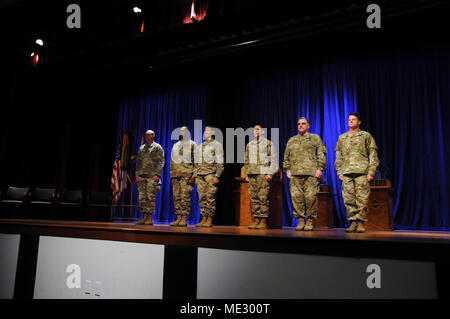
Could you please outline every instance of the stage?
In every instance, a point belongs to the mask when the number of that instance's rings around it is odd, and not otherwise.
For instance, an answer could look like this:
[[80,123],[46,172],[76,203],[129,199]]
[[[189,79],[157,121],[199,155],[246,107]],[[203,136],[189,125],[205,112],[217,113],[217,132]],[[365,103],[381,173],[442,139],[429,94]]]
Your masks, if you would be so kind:
[[283,252],[340,255],[360,257],[409,258],[413,257],[418,260],[432,260],[434,256],[431,249],[450,249],[450,232],[396,230],[392,231],[368,231],[364,233],[346,233],[344,229],[338,228],[317,228],[313,231],[295,231],[293,227],[284,227],[280,229],[251,230],[244,226],[215,226],[211,228],[197,227],[190,225],[186,227],[176,227],[166,224],[142,225],[126,222],[93,222],[58,220],[8,219],[0,219],[0,232],[44,236],[51,236],[108,240],[181,246],[201,247],[231,249],[246,249],[258,251]]
[[[368,231],[364,233],[346,233],[344,229],[317,229],[311,232],[299,232],[290,227],[262,230],[250,230],[246,227],[228,226],[217,226],[206,228],[192,226],[184,227],[174,227],[167,224],[137,225],[131,223],[17,219],[0,219],[0,234],[19,237],[17,264],[14,287],[14,298],[55,298],[53,294],[44,293],[48,287],[48,281],[54,276],[54,264],[68,254],[58,267],[62,282],[68,276],[64,271],[67,264],[84,264],[84,268],[94,268],[108,260],[96,276],[104,276],[105,267],[125,262],[121,269],[142,263],[140,253],[133,257],[112,256],[120,251],[128,251],[135,248],[115,248],[107,245],[132,245],[138,249],[156,248],[158,252],[148,252],[149,264],[158,265],[152,274],[161,273],[151,282],[159,282],[154,295],[148,295],[147,298],[189,298],[193,299],[216,298],[437,298],[448,298],[449,268],[450,232],[410,231]],[[383,271],[383,289],[366,289],[366,279],[371,273],[367,267],[374,264],[379,265]],[[274,284],[271,280],[258,284],[256,292],[246,286],[245,281],[269,277],[276,273],[294,277],[275,279],[277,288],[265,289]],[[87,290],[83,279],[83,287],[79,289],[78,295],[57,293],[57,298],[85,298],[93,294],[81,291]],[[295,279],[298,267],[307,270],[301,279],[304,289],[297,285],[288,287]],[[429,287],[419,288],[419,292],[429,290],[430,294],[414,294],[408,285]],[[127,295],[99,293],[97,297],[122,298]],[[112,275],[101,280],[106,291],[106,281],[116,280],[119,275]],[[321,283],[309,283],[317,289],[311,290],[305,281],[308,277]],[[231,283],[234,279],[238,280],[240,288]],[[79,244],[86,245],[75,249]]]

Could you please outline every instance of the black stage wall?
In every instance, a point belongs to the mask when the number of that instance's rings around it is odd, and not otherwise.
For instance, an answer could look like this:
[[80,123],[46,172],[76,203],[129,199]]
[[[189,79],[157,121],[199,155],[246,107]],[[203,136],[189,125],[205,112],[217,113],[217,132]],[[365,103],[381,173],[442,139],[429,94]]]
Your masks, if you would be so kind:
[[104,75],[92,70],[73,70],[8,70],[2,73],[2,78],[6,77],[10,87],[2,96],[2,116],[0,153],[1,173],[0,178],[1,190],[4,192],[8,186],[56,188],[60,191],[64,189],[82,189],[86,191],[108,190],[115,145],[117,107],[115,91]]

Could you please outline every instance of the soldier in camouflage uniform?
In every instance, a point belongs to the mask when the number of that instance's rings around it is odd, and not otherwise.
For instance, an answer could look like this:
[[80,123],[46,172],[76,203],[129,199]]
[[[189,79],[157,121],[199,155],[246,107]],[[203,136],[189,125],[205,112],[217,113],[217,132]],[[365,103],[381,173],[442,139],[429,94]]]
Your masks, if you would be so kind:
[[336,147],[336,156],[335,167],[338,175],[342,182],[342,195],[346,209],[348,221],[352,224],[345,230],[348,232],[365,232],[364,224],[367,220],[367,205],[370,194],[370,182],[373,178],[378,166],[377,145],[370,133],[360,130],[359,127],[361,123],[358,113],[351,113],[348,118],[349,131],[341,135],[338,140]]
[[223,172],[224,168],[224,154],[222,145],[213,138],[214,132],[212,128],[213,127],[205,126],[204,137],[205,141],[198,147],[196,151],[194,176],[199,196],[199,202],[201,213],[201,221],[195,226],[200,227],[212,227],[212,219],[215,213],[216,203],[216,198],[215,198],[219,183],[219,179]]
[[176,221],[169,224],[172,226],[187,226],[187,216],[189,215],[191,208],[191,195],[193,190],[194,180],[194,159],[196,143],[190,139],[190,134],[187,127],[182,127],[180,130],[180,141],[174,144],[172,151],[170,167],[170,173],[173,191],[174,204],[177,217]]
[[265,138],[262,126],[258,124],[254,126],[254,133],[255,139],[248,143],[246,147],[244,168],[247,182],[249,182],[249,192],[251,201],[251,205],[254,222],[247,227],[250,229],[267,229],[267,219],[269,216],[269,200],[270,184],[273,174],[275,174],[278,168],[278,161],[274,146],[271,141]]
[[136,180],[138,185],[140,208],[144,215],[143,219],[137,222],[136,224],[140,224],[153,225],[153,214],[155,210],[155,204],[156,194],[159,192],[161,185],[160,179],[164,165],[164,152],[160,144],[154,142],[155,134],[152,130],[147,130],[145,137],[146,143],[141,146],[138,153],[136,163]]
[[326,149],[320,137],[315,134],[309,133],[310,124],[306,118],[302,117],[298,119],[298,128],[299,134],[289,139],[285,150],[283,166],[290,181],[290,185],[291,197],[294,209],[293,216],[299,220],[298,226],[294,229],[298,231],[303,230],[308,231],[313,230],[313,220],[317,217],[318,203],[318,198],[317,194],[320,188],[320,181],[322,174],[326,167]]

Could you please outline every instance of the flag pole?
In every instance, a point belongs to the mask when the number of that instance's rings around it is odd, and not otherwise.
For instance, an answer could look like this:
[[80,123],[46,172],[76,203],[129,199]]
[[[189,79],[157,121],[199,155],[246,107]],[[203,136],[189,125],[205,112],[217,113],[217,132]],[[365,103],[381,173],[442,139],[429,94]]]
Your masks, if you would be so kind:
[[130,183],[130,189],[131,187],[130,194],[130,208],[133,208],[133,184],[134,184],[131,179],[129,175],[127,173],[127,178]]

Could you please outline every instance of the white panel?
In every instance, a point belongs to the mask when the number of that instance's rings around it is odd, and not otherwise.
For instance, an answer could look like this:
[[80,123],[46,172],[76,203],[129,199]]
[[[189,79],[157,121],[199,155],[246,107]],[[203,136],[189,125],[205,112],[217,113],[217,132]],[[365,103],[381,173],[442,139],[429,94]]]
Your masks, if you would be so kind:
[[[198,299],[207,299],[272,298],[276,299],[307,298],[437,298],[435,270],[434,264],[429,262],[369,259],[292,254],[239,251],[199,248],[198,253],[198,274],[197,295]],[[367,278],[372,274],[367,272],[367,267],[371,264],[376,264],[380,266],[380,277],[381,288],[369,288],[367,284]]]
[[20,241],[20,235],[12,234],[0,234],[0,299],[12,299],[14,294],[15,277],[16,273],[18,256]]
[[[104,298],[138,299],[143,298],[158,299],[162,298],[164,253],[164,245],[158,245],[110,241],[51,237],[41,236],[40,239],[34,297],[38,299],[55,298],[61,299],[68,298],[87,298],[91,299]],[[79,265],[81,272],[81,288],[68,288],[66,282],[71,273],[66,272],[67,266],[71,264]],[[88,286],[90,294],[85,294]]]

